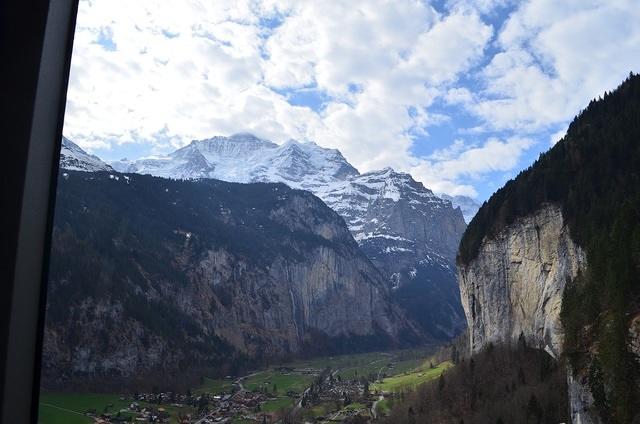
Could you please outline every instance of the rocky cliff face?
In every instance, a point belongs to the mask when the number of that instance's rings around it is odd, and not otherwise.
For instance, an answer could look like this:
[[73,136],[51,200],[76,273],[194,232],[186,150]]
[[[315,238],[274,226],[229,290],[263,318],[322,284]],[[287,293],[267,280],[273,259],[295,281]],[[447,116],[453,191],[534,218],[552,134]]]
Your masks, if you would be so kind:
[[282,357],[302,353],[330,353],[407,345],[422,340],[423,336],[393,303],[384,278],[363,254],[341,218],[310,193],[289,188],[281,184],[234,184],[211,180],[196,182],[168,180],[146,176],[99,173],[90,174],[70,171],[61,176],[55,220],[43,360],[45,382],[60,383],[78,377],[89,379],[128,377],[214,366],[219,372],[247,361]]
[[518,219],[494,237],[483,242],[478,256],[467,265],[459,266],[459,277],[462,301],[469,326],[471,350],[477,351],[490,342],[516,341],[522,333],[528,343],[545,349],[557,357],[562,349],[562,332],[560,320],[560,312],[563,292],[567,279],[573,279],[586,263],[584,251],[571,240],[568,227],[564,224],[560,208],[553,205],[546,205],[534,214]]
[[[591,102],[570,124],[565,136],[528,168],[493,194],[474,217],[462,238],[458,255],[463,302],[470,327],[470,340],[475,351],[490,341],[511,340],[520,333],[536,346],[543,347],[557,357],[561,344],[566,362],[572,369],[568,379],[573,422],[635,422],[640,420],[640,368],[638,364],[640,325],[640,286],[637,279],[640,274],[640,197],[639,193],[640,181],[640,126],[636,125],[640,111],[640,76],[631,74],[618,88]],[[575,244],[588,249],[588,265],[583,252]],[[562,332],[557,318],[561,306]]]
[[466,225],[460,208],[452,206],[452,201],[464,203],[462,197],[448,200],[438,196],[406,173],[397,172],[390,168],[360,174],[337,150],[323,148],[311,142],[302,143],[291,140],[281,145],[246,134],[238,134],[230,137],[215,137],[205,140],[196,141],[166,156],[141,160],[113,162],[111,166],[120,171],[183,179],[198,178],[212,178],[235,182],[282,182],[293,188],[309,190],[344,218],[351,232],[367,256],[383,274],[399,305],[420,324],[432,340],[442,341],[451,339],[466,327],[456,282],[454,261],[459,242]]
[[[578,272],[586,268],[586,254],[571,238],[559,207],[548,203],[534,213],[517,219],[490,239],[485,238],[476,257],[468,264],[460,264],[458,273],[462,302],[469,327],[469,339],[472,352],[477,352],[489,343],[515,342],[523,335],[528,345],[542,348],[557,359],[562,352],[563,334],[560,318],[563,291],[568,280],[575,278]],[[568,372],[569,398],[573,423],[589,424],[598,420],[589,411],[593,399],[583,376]]]
[[342,216],[363,251],[384,275],[399,305],[415,320],[420,323],[424,331],[435,340],[448,340],[454,337],[466,326],[456,283],[454,261],[460,238],[466,226],[460,210],[453,208],[450,202],[439,197],[408,174],[397,172],[390,168],[365,173],[324,189],[320,196],[328,205]]

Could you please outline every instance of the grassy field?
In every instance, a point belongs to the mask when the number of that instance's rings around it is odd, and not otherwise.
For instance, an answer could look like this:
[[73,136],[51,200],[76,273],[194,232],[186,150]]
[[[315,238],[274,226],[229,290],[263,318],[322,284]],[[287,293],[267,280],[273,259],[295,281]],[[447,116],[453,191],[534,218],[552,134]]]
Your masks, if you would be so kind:
[[391,359],[390,355],[378,356],[380,357],[367,358],[367,362],[362,363],[341,368],[337,375],[344,379],[351,379],[361,377],[366,377],[370,375],[377,375],[382,368],[383,371],[388,369]]
[[[414,369],[419,366],[424,362],[424,358],[430,354],[431,350],[424,349],[422,350],[417,350],[398,352],[375,352],[359,354],[315,358],[308,360],[301,360],[283,365],[299,368],[309,367],[319,369],[324,369],[329,368],[334,371],[338,370],[337,375],[343,378],[349,379],[373,374],[377,376],[381,369],[383,373],[389,375]],[[399,354],[411,358],[398,360],[396,359]],[[389,363],[394,363],[393,368],[388,368]]]
[[[40,397],[39,414],[38,423],[45,424],[78,424],[93,423],[92,419],[83,414],[88,410],[95,409],[97,413],[110,412],[116,412],[128,406],[129,402],[120,400],[120,396],[116,395],[102,394],[82,394],[60,393],[42,393]],[[108,407],[108,405],[113,405],[113,407]]]
[[[311,384],[314,377],[312,376],[272,370],[268,370],[256,373],[246,378],[243,382],[244,388],[248,390],[262,390],[278,397],[265,402],[261,405],[261,409],[266,412],[274,412],[294,406],[296,400],[286,395],[288,391],[293,391],[300,394]],[[274,393],[274,385],[277,390]]]
[[276,412],[282,409],[287,408],[294,406],[295,400],[292,398],[285,396],[279,396],[278,398],[264,402],[261,406],[261,410],[267,412]]
[[430,364],[426,363],[416,369],[385,378],[381,382],[372,384],[370,389],[374,391],[391,392],[396,392],[404,390],[412,389],[421,384],[437,378],[445,371],[453,366],[452,362],[445,361],[430,369]]
[[87,417],[77,413],[58,409],[54,406],[44,405],[41,402],[39,409],[38,423],[45,424],[87,424],[93,422],[93,420]]
[[273,370],[270,370],[257,373],[246,378],[243,382],[244,388],[251,391],[261,389],[273,393],[274,384],[277,390],[277,394],[285,395],[290,390],[300,393],[306,389],[313,380],[313,376],[285,372],[281,372]]
[[365,367],[373,362],[387,360],[393,355],[389,353],[379,352],[374,352],[370,353],[356,354],[313,358],[314,359],[296,361],[285,365],[297,368],[302,368],[309,367],[319,369],[331,368],[333,370],[341,370],[345,371],[349,370],[360,369]]
[[365,405],[361,403],[355,402],[353,403],[352,403],[343,408],[343,410],[347,411],[354,410],[361,410],[366,409],[366,405]]
[[393,404],[393,400],[391,399],[384,399],[379,401],[376,405],[376,409],[377,413],[383,415],[388,413],[391,409]]
[[[429,362],[424,360],[428,354],[417,351],[404,351],[400,352],[380,352],[317,358],[296,361],[285,365],[292,368],[313,368],[319,370],[329,368],[345,379],[371,375],[388,375],[380,382],[371,384],[370,389],[389,392],[411,389],[417,385],[436,378],[453,364],[445,362],[432,369]],[[95,394],[41,393],[38,424],[88,424],[93,421],[83,413],[93,408],[99,414],[105,412],[116,412],[129,406],[130,400],[120,401],[120,395],[112,394]],[[290,390],[300,394],[309,386],[315,377],[298,373],[270,369],[257,372],[243,379],[243,387],[248,390],[263,390],[273,395],[274,384],[276,388],[276,399],[269,400],[261,405],[263,411],[270,412],[293,406],[296,401],[286,395]],[[231,379],[215,379],[205,378],[201,386],[193,390],[196,393],[208,393],[217,394],[231,391],[234,385]],[[312,407],[307,413],[316,416],[332,415],[336,409],[335,404],[323,404]],[[172,417],[172,422],[176,422],[177,413],[193,412],[188,408],[178,408],[162,405]],[[388,406],[385,401],[378,403],[378,408],[382,413]],[[354,404],[348,406],[345,410],[362,407],[362,405]],[[108,404],[113,406],[105,411]]]
[[228,392],[232,390],[233,386],[233,381],[229,379],[213,379],[204,377],[204,382],[201,386],[194,390],[194,393],[207,393],[218,394]]
[[[121,401],[119,395],[109,394],[85,394],[63,393],[41,393],[40,398],[38,424],[86,424],[93,423],[92,419],[83,414],[87,411],[93,409],[99,414],[106,412],[116,413],[122,409],[124,409],[132,402],[129,400]],[[166,412],[171,415],[171,423],[177,423],[177,415],[180,413],[188,413],[194,410],[190,408],[180,408],[162,405]],[[141,406],[145,406],[145,402],[140,402]],[[126,416],[131,415],[128,413],[122,413]]]

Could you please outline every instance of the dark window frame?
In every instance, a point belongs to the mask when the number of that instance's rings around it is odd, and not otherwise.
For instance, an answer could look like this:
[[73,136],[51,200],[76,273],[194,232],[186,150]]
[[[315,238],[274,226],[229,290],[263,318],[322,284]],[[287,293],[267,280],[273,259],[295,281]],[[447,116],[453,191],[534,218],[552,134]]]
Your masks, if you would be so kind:
[[0,236],[0,281],[3,293],[0,302],[0,415],[2,423],[20,424],[37,421],[41,350],[49,250],[60,147],[78,0],[4,0],[0,16],[0,24],[3,64],[3,109],[2,113],[5,159],[2,182],[2,211],[5,216]]

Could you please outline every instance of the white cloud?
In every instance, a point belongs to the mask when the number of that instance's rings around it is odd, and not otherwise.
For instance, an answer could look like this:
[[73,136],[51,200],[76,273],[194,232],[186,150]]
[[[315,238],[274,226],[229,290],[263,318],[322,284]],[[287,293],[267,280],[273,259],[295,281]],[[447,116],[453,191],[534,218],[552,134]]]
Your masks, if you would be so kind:
[[568,127],[558,131],[551,134],[549,138],[549,142],[550,146],[554,145],[564,137],[567,132]]
[[456,139],[453,143],[446,147],[435,151],[427,157],[428,159],[437,161],[441,161],[450,160],[456,157],[469,148],[466,144],[462,139]]
[[413,175],[427,186],[438,192],[449,193],[453,195],[462,195],[477,196],[477,191],[469,184],[463,184],[459,182],[461,177],[477,181],[481,180],[488,173],[499,171],[509,171],[516,167],[523,153],[534,145],[534,141],[527,138],[512,137],[505,140],[500,140],[496,138],[490,138],[481,145],[474,144],[467,146],[460,140],[456,140],[449,148],[437,151],[427,159],[420,160],[411,170]]
[[473,10],[485,14],[491,15],[495,13],[497,9],[503,8],[516,2],[518,0],[448,0],[446,3],[447,8],[453,10]]
[[[412,134],[426,134],[426,127],[448,120],[446,116],[427,111],[430,104],[445,88],[480,59],[493,30],[472,11],[457,11],[444,17],[420,1],[335,1],[330,4],[307,1],[272,4],[256,2],[181,2],[97,0],[81,2],[73,60],[65,132],[85,147],[140,141],[181,145],[193,139],[248,130],[280,142],[289,138],[312,139],[325,146],[339,148],[359,169],[366,170],[389,165],[406,170],[412,161]],[[279,90],[312,85],[330,99],[322,111],[289,104]],[[278,17],[283,23],[273,29],[258,25],[264,17]],[[108,33],[116,49],[110,50],[97,41]]]
[[539,131],[569,120],[594,97],[603,92],[615,88],[630,72],[640,70],[640,4],[635,0],[574,0],[559,2],[551,0],[531,0],[522,4],[508,19],[499,34],[497,46],[500,50],[483,71],[482,78],[486,87],[480,96],[467,103],[470,110],[498,129],[514,129],[524,131]]
[[[640,71],[640,4],[635,0],[531,0],[519,3],[511,0],[447,0],[441,12],[419,0],[337,0],[329,3],[306,0],[223,0],[212,2],[194,0],[81,0],[68,96],[65,133],[87,149],[139,142],[153,145],[157,152],[182,145],[194,139],[245,131],[279,142],[292,138],[315,141],[324,146],[338,148],[361,171],[388,166],[416,173],[429,187],[454,194],[478,192],[469,181],[479,181],[492,172],[511,172],[532,141],[515,135],[529,136],[563,127],[594,96],[617,85],[631,70]],[[480,120],[471,128],[460,129],[450,147],[441,147],[427,157],[415,156],[414,139],[420,135],[422,143],[432,142],[429,128],[445,123],[457,125],[456,117],[434,108],[434,102],[450,109],[464,108]],[[325,106],[319,110],[291,104],[289,93],[307,87],[320,94]],[[495,35],[493,26],[484,21],[516,7]],[[485,138],[490,130],[500,130],[501,140]]]

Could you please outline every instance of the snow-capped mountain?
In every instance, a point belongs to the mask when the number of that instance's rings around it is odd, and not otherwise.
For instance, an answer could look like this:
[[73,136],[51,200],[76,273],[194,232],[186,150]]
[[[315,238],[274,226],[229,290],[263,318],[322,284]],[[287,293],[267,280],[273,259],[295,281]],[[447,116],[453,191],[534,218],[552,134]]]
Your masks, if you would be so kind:
[[91,155],[86,152],[76,144],[67,138],[63,136],[62,140],[60,156],[60,168],[72,170],[91,172],[102,171],[113,171],[113,168],[101,160],[96,155]]
[[384,275],[402,304],[434,338],[446,339],[451,337],[463,327],[464,319],[455,278],[455,256],[465,225],[462,212],[405,173],[398,173],[390,168],[361,174],[336,150],[323,148],[313,143],[302,143],[292,140],[280,145],[246,134],[238,134],[230,137],[217,137],[196,141],[166,156],[130,161],[113,162],[112,166],[119,171],[182,179],[212,178],[232,182],[283,182],[291,187],[311,191],[344,218],[351,232],[365,253]]
[[455,258],[460,238],[466,226],[460,210],[452,207],[451,202],[438,197],[409,174],[396,172],[391,167],[353,177],[317,193],[328,205],[342,216],[364,252],[386,277],[398,301],[423,328],[435,338],[445,339],[452,337],[465,326],[455,275]]
[[228,137],[214,137],[210,139],[194,141],[188,145],[165,156],[129,161],[118,161],[111,164],[117,171],[145,174],[182,179],[210,178],[233,182],[282,182],[293,188],[305,189],[315,193],[336,182],[358,175],[358,171],[348,163],[338,150],[322,148],[314,143],[300,143],[292,140],[280,145],[256,137],[250,134],[238,134]]
[[442,199],[413,179],[409,174],[396,172],[389,167],[379,171],[374,171],[359,175],[341,183],[333,185],[317,194],[345,219],[354,237],[360,244],[369,243],[377,239],[393,240],[397,246],[396,253],[407,249],[413,252],[426,249],[438,252],[438,255],[450,259],[455,259],[458,240],[457,236],[452,239],[451,234],[463,231],[465,226],[449,201]]
[[479,209],[481,205],[479,204],[473,199],[469,197],[460,195],[452,196],[445,194],[441,194],[440,197],[451,202],[454,208],[460,208],[464,217],[466,223],[468,224],[475,215]]

